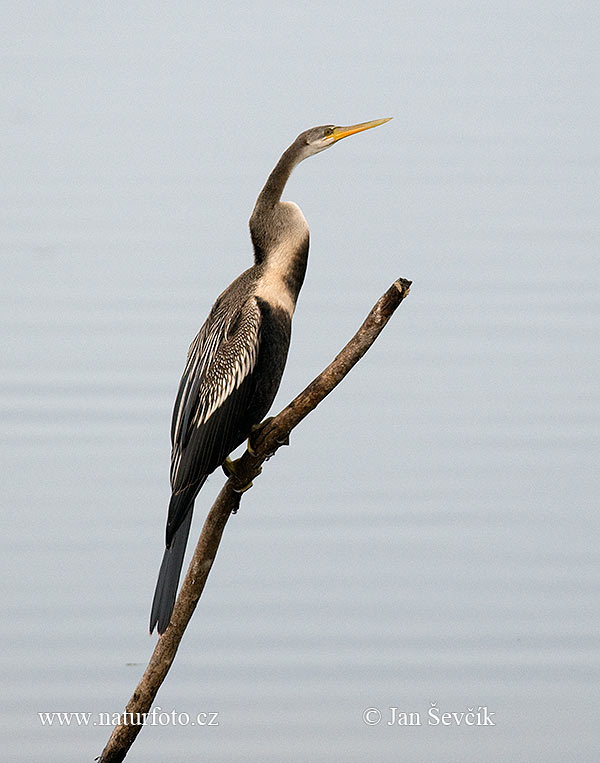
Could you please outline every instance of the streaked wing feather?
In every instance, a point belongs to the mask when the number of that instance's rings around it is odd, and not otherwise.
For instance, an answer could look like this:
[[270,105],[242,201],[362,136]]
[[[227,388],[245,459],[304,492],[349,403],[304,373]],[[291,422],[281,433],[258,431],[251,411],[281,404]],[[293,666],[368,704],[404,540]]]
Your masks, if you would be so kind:
[[215,468],[235,445],[229,444],[237,435],[236,422],[245,409],[251,389],[250,378],[256,364],[260,340],[261,314],[257,301],[251,297],[233,314],[225,305],[217,303],[208,319],[191,345],[173,413],[171,479],[173,491],[182,490]]

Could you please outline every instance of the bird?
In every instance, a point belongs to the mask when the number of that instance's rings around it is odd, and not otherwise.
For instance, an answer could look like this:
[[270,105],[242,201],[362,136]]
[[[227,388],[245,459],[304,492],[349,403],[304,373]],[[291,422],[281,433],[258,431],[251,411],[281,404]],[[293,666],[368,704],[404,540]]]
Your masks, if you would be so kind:
[[217,467],[234,468],[228,455],[247,439],[269,410],[278,390],[286,362],[290,342],[292,318],[306,271],[309,246],[309,227],[301,210],[294,202],[281,200],[284,188],[293,170],[301,161],[326,149],[345,137],[373,128],[389,121],[389,117],[347,126],[323,125],[303,131],[284,152],[269,176],[257,199],[249,221],[250,234],[254,252],[254,264],[234,280],[217,299],[190,347],[174,405],[171,426],[171,457],[170,480],[172,493],[168,509],[164,552],[151,609],[150,634],[157,627],[158,635],[164,633],[169,624],[175,601],[196,498],[207,478]]

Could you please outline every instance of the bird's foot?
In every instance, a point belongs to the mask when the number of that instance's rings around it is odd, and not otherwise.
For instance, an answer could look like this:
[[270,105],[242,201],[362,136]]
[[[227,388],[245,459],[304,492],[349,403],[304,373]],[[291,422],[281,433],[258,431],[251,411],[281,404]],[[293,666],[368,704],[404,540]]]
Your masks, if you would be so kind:
[[[256,456],[257,454],[251,444],[256,441],[263,429],[269,425],[274,418],[273,416],[272,416],[265,419],[259,423],[252,426],[249,438],[247,448],[251,455]],[[277,440],[278,445],[289,445],[289,435],[281,440]]]
[[222,468],[227,477],[233,478],[234,482],[237,482],[239,486],[234,486],[234,491],[238,493],[244,493],[253,486],[253,482],[251,481],[244,484],[239,484],[242,482],[238,473],[237,466],[240,460],[240,459],[233,460],[227,457],[223,463]]

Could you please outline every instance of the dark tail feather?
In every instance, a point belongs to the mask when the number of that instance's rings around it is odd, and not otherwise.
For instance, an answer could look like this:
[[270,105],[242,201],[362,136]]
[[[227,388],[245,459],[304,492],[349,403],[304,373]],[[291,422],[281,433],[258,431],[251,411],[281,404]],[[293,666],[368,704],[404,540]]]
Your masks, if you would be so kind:
[[150,633],[152,633],[156,624],[159,635],[163,633],[169,624],[175,601],[193,513],[191,508],[173,536],[170,547],[165,550],[154,595],[150,620]]

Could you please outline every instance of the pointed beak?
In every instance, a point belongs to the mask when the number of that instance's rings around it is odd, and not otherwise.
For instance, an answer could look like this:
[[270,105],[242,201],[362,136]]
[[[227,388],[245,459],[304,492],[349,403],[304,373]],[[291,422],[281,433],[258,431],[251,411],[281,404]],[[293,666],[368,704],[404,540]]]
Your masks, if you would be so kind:
[[391,120],[393,118],[389,117],[390,118],[384,118],[348,126],[344,126],[334,127],[333,134],[334,141],[337,141],[350,135],[373,128]]

